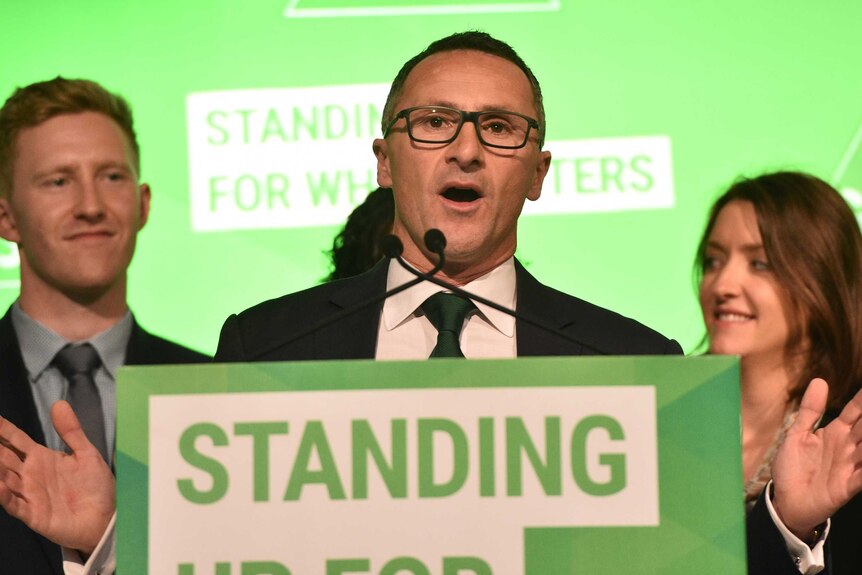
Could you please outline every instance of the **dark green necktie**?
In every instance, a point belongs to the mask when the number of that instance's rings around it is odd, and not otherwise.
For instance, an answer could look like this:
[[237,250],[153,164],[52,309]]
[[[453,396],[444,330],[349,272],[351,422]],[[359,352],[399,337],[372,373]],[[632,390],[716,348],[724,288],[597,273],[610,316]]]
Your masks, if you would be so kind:
[[467,315],[475,306],[471,301],[454,294],[441,292],[429,297],[421,306],[429,320],[438,331],[437,343],[429,357],[464,357],[459,344],[460,333]]

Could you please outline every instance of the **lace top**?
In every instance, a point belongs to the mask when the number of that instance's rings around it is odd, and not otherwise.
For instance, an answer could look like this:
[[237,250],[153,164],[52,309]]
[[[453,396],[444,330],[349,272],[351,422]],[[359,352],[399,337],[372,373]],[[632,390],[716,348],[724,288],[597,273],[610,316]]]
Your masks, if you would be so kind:
[[760,494],[772,477],[772,462],[778,450],[785,438],[787,432],[794,422],[798,413],[798,405],[793,405],[788,407],[781,425],[772,443],[765,453],[761,463],[754,473],[752,477],[747,480],[744,486],[745,501],[747,510],[751,510]]

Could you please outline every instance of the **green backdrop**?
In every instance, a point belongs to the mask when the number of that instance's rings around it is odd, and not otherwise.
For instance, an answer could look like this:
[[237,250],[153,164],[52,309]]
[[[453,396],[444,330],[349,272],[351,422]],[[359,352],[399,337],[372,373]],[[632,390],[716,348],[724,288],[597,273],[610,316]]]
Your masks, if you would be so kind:
[[[806,169],[844,188],[858,214],[862,211],[862,126],[859,24],[862,20],[862,3],[832,0],[815,3],[793,0],[699,2],[546,0],[402,0],[268,0],[80,2],[5,0],[0,8],[0,97],[5,99],[15,87],[54,76],[90,77],[127,96],[133,104],[142,149],[143,178],[153,186],[153,217],[142,235],[131,273],[130,302],[145,327],[211,353],[224,317],[259,301],[310,286],[327,273],[325,251],[337,229],[336,225],[198,232],[192,230],[186,107],[187,94],[223,90],[388,84],[402,63],[434,39],[463,29],[481,28],[510,42],[533,68],[544,88],[551,152],[555,141],[661,135],[671,139],[674,207],[644,210],[536,215],[521,220],[519,255],[533,273],[548,284],[636,318],[693,348],[703,333],[690,276],[693,251],[710,201],[736,176],[781,168]],[[17,271],[0,248],[0,307],[15,299]]]

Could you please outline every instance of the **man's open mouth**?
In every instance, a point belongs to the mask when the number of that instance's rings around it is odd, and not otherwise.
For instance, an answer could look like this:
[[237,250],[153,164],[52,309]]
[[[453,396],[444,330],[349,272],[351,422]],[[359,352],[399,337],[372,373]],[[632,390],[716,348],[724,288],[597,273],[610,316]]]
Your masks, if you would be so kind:
[[443,195],[446,199],[457,202],[471,202],[480,198],[479,194],[475,190],[468,188],[449,188],[443,192]]

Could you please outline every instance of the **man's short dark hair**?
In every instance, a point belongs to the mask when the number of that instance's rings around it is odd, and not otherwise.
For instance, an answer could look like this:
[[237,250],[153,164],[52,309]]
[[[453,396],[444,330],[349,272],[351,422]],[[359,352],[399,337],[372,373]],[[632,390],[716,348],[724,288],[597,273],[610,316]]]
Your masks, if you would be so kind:
[[510,45],[483,32],[477,31],[467,31],[454,34],[431,43],[428,47],[405,63],[396,76],[391,86],[382,115],[382,124],[383,130],[389,125],[397,112],[394,108],[396,102],[401,95],[406,80],[411,71],[422,61],[430,56],[438,53],[459,50],[469,50],[481,52],[499,57],[513,63],[524,72],[531,85],[533,96],[533,102],[536,109],[539,126],[538,133],[538,140],[539,148],[543,147],[545,135],[545,116],[541,89],[538,81],[530,69],[523,60]]

